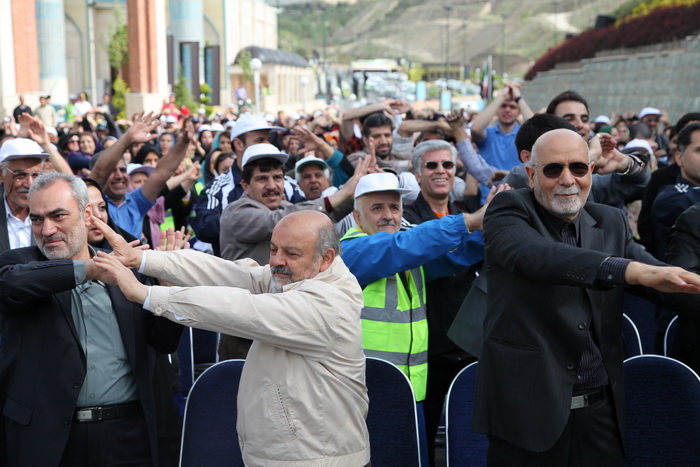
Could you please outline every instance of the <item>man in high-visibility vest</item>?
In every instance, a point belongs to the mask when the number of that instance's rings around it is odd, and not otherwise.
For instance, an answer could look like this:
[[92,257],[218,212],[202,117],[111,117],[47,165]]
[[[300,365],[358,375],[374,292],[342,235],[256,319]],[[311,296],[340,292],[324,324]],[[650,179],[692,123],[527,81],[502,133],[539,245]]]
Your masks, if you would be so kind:
[[363,347],[366,355],[383,359],[396,365],[405,372],[411,382],[417,401],[422,454],[427,462],[425,447],[424,426],[421,403],[425,397],[427,372],[428,331],[425,308],[425,281],[451,273],[456,269],[472,265],[483,259],[483,240],[480,231],[482,225],[484,209],[471,214],[448,215],[438,220],[429,221],[404,231],[400,231],[403,210],[401,195],[411,190],[399,187],[399,179],[391,173],[372,173],[361,178],[355,190],[355,208],[353,212],[358,228],[349,230],[341,240],[342,258],[363,288],[364,306],[362,313]]

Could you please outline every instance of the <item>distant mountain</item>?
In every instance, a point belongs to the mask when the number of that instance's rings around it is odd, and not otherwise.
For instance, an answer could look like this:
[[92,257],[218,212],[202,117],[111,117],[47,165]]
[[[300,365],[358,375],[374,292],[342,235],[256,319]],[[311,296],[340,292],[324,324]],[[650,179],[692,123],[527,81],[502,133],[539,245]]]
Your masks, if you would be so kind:
[[522,75],[541,54],[570,34],[575,34],[593,27],[598,15],[609,15],[627,0],[447,0],[359,0],[349,3],[329,4],[323,1],[313,0],[306,4],[284,5],[284,1],[267,0],[281,10],[278,16],[280,48],[309,58],[326,56],[335,63],[348,63],[354,59],[381,58],[402,58],[421,63],[445,63],[447,55],[452,64],[467,64],[471,70],[481,66],[486,56],[492,53],[494,67],[500,75],[503,68],[511,75]]

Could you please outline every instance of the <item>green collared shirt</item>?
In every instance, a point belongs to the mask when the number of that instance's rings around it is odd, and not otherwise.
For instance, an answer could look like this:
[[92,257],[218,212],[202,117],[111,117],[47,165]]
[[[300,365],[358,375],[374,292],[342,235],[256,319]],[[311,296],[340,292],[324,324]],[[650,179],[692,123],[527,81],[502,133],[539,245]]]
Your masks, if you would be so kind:
[[131,366],[125,350],[116,316],[105,284],[96,280],[86,280],[86,269],[83,261],[74,261],[74,273],[77,286],[72,290],[71,312],[79,340],[86,357],[86,376],[77,401],[77,407],[86,407],[117,404],[137,399],[137,389]]

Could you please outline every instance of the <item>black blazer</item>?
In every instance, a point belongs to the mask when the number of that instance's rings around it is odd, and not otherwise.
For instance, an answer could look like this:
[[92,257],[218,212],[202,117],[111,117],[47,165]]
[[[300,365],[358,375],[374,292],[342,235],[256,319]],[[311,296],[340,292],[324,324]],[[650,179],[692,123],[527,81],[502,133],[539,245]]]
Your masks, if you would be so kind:
[[[0,257],[0,331],[2,335],[2,346],[0,350],[0,402],[3,408],[4,437],[0,438],[0,463],[5,461],[12,466],[58,465],[70,433],[76,401],[86,373],[86,359],[77,336],[71,313],[71,291],[75,286],[73,261],[52,261],[43,256],[36,246],[5,251]],[[156,352],[169,353],[176,350],[183,327],[151,314],[125,298],[118,288],[109,285],[108,289],[126,352],[132,368],[149,433],[149,442],[153,458],[153,465],[157,465],[156,417],[152,384]]]
[[[601,263],[609,256],[624,257],[650,264],[663,265],[633,240],[622,210],[589,202],[580,213],[580,248],[563,243],[559,233],[548,230],[540,217],[532,191],[527,188],[497,194],[487,210],[484,227],[488,289],[488,308],[484,322],[484,341],[478,371],[475,399],[474,431],[496,436],[531,451],[543,451],[551,447],[561,435],[569,417],[573,384],[590,326],[600,348],[611,386],[622,439],[624,430],[623,347],[621,320],[625,287],[602,287],[596,278]],[[658,302],[683,306],[689,312],[698,305],[697,297],[684,294],[664,294],[642,287],[634,287],[632,291]]]
[[5,207],[5,197],[4,184],[0,183],[0,253],[10,249],[9,235],[7,229],[7,222],[6,217],[7,213]]

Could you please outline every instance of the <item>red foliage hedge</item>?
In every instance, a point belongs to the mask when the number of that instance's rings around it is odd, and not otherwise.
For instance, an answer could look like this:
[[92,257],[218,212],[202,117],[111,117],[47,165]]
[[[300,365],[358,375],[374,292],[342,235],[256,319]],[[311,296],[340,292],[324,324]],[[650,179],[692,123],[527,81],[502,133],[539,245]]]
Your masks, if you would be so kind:
[[596,53],[605,50],[636,47],[661,43],[683,38],[696,33],[700,30],[700,2],[689,6],[661,7],[653,10],[647,15],[633,19],[616,26],[614,25],[587,31],[567,40],[543,54],[525,75],[524,80],[532,80],[539,72],[551,70],[559,63],[579,61],[583,59],[594,57]]

